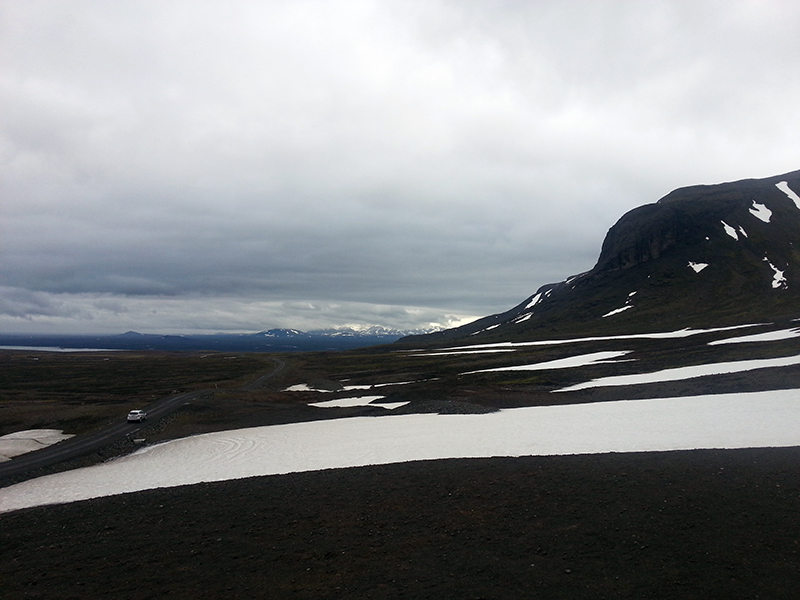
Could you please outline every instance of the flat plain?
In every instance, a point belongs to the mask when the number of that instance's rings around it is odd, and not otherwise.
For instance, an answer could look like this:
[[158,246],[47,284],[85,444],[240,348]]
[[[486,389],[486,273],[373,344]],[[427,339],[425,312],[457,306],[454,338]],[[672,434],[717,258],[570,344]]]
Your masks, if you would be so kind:
[[[427,461],[290,474],[152,490],[61,505],[30,508],[0,515],[0,577],[8,597],[33,598],[115,597],[120,598],[341,598],[793,598],[800,579],[800,449],[793,447]],[[602,377],[698,364],[795,355],[800,351],[797,339],[758,344],[708,345],[723,334],[700,334],[682,339],[611,340],[529,347],[510,353],[461,354],[429,349],[430,357],[400,346],[346,352],[279,355],[287,366],[254,390],[245,385],[273,367],[275,356],[251,354],[55,354],[12,352],[2,353],[8,384],[4,386],[0,434],[24,428],[98,428],[162,395],[194,389],[215,390],[139,432],[150,443],[208,431],[358,415],[379,418],[388,411],[375,405],[323,409],[309,405],[324,399],[380,394],[388,401],[409,402],[397,412],[472,412],[546,404],[800,388],[800,367],[788,366],[676,381],[558,393],[551,390]],[[466,373],[501,366],[624,349],[634,361],[587,365],[576,369]],[[132,444],[52,469],[92,464],[133,448]],[[301,383],[307,391],[285,391]]]

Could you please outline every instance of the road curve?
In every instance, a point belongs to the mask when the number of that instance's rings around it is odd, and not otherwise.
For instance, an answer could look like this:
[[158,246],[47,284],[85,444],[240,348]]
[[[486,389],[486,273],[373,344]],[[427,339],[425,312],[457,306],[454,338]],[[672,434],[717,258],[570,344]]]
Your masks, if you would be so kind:
[[[57,463],[84,455],[131,436],[149,423],[130,423],[123,419],[97,431],[73,437],[48,447],[15,457],[8,461],[0,463],[0,478],[19,475],[32,470],[47,467]],[[161,398],[143,408],[148,412],[148,420],[160,419],[193,400],[213,394],[216,390],[204,389]],[[275,368],[237,389],[250,390],[256,389],[283,370],[285,362],[276,358],[269,357],[276,364]]]

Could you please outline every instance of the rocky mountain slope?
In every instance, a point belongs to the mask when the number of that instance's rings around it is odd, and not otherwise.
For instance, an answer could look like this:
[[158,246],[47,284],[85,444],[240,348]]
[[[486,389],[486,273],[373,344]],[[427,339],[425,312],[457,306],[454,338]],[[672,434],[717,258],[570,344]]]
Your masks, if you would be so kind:
[[715,326],[790,319],[800,315],[800,170],[774,177],[676,189],[655,203],[641,206],[625,214],[607,233],[596,265],[589,271],[554,284],[544,285],[519,305],[506,312],[485,317],[467,325],[426,336],[415,336],[414,342],[474,338],[534,339],[542,335],[650,331],[688,327]]

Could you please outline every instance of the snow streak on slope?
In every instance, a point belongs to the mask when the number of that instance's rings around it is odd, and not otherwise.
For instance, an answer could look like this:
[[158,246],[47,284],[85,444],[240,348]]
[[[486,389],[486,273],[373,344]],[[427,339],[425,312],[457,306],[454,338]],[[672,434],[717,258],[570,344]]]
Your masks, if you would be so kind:
[[356,407],[368,406],[384,408],[390,411],[410,403],[405,401],[401,402],[376,403],[373,402],[385,398],[385,396],[363,396],[359,397],[350,397],[312,403],[308,405],[323,408]]
[[500,353],[509,352],[514,352],[514,349],[495,348],[497,349],[460,350],[456,351],[442,352],[420,353],[412,355],[413,356],[423,357],[440,356],[454,356],[474,354]]
[[569,357],[537,363],[485,369],[464,373],[464,375],[478,373],[505,371],[515,371],[519,370],[528,371],[569,368],[605,363],[616,362],[613,359],[626,355],[630,351],[605,351]]
[[61,503],[146,489],[283,473],[422,460],[450,458],[656,451],[708,448],[734,448],[800,445],[800,398],[795,390],[521,408],[480,415],[442,415],[420,414],[326,420],[212,433],[166,442],[101,465],[54,474],[0,489],[0,512],[46,504]]
[[601,316],[604,318],[612,316],[618,314],[627,310],[634,307],[633,306],[629,304],[613,310]]
[[[676,331],[638,334],[629,334],[614,336],[602,336],[579,338],[572,338],[552,340],[543,340],[527,342],[501,342],[452,347],[441,349],[446,351],[487,349],[492,348],[520,348],[532,346],[541,346],[603,341],[616,340],[649,339],[678,339],[702,334],[720,332],[765,325],[765,323],[756,323],[752,324],[704,329],[684,329]],[[413,352],[420,352],[419,349]]]
[[708,343],[709,346],[737,343],[765,342],[789,339],[800,337],[800,329],[788,329],[749,335],[716,340]]
[[767,359],[761,359],[716,363],[689,366],[646,373],[600,378],[553,391],[556,392],[566,392],[597,387],[620,386],[683,380],[703,376],[742,372],[756,369],[787,366],[800,364],[800,355]]
[[800,209],[800,197],[791,189],[786,181],[782,181],[778,183],[777,182],[776,187],[788,196],[792,200],[793,200],[796,206]]
[[737,231],[732,226],[728,225],[725,221],[721,221],[725,231],[725,233],[738,242],[739,238]]

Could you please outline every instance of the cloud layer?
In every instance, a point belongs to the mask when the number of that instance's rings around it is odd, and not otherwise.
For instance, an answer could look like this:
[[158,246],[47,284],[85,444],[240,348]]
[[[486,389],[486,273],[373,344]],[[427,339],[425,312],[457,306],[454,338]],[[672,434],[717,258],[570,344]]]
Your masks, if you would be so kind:
[[0,1],[0,187],[0,331],[255,330],[278,326],[309,328],[360,322],[412,327],[504,311],[541,285],[592,267],[607,229],[628,209],[657,200],[675,187],[771,175],[797,169],[800,80],[794,60],[800,53],[800,6],[792,2],[372,2],[366,1],[174,2],[10,1]]

